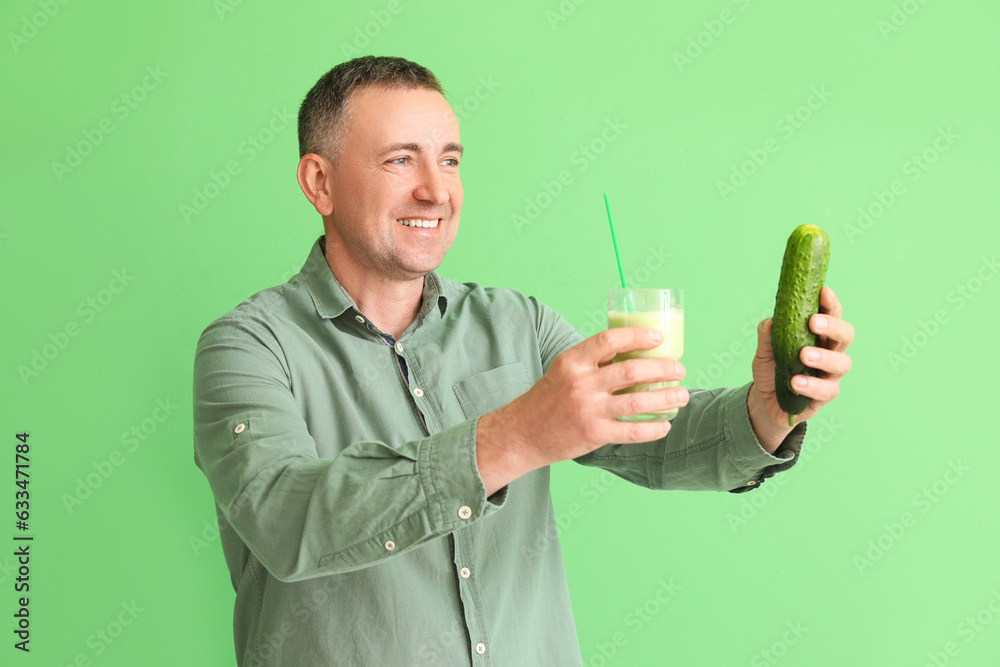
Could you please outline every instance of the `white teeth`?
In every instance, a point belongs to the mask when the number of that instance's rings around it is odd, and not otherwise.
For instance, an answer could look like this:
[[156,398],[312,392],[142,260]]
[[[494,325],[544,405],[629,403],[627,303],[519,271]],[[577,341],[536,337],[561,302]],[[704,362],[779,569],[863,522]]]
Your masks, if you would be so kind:
[[432,220],[414,219],[401,219],[397,221],[404,225],[412,227],[429,228],[437,228],[439,220],[437,219]]

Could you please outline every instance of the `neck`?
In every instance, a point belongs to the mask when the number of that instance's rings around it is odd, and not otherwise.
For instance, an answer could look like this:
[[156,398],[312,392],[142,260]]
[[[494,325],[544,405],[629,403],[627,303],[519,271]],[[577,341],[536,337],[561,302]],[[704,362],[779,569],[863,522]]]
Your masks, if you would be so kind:
[[382,331],[398,339],[415,318],[420,308],[423,295],[424,280],[423,276],[407,280],[396,280],[380,275],[376,272],[362,270],[349,261],[345,261],[334,253],[328,243],[326,250],[326,259],[336,279],[349,295],[366,318]]

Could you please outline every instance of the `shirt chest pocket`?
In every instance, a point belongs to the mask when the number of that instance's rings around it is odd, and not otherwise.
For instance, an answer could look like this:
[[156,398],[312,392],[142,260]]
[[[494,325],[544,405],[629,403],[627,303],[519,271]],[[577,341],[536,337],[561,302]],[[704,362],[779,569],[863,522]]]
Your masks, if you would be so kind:
[[486,371],[469,377],[454,384],[453,388],[464,414],[467,419],[473,419],[505,406],[526,391],[532,384],[526,364],[522,362],[515,362]]

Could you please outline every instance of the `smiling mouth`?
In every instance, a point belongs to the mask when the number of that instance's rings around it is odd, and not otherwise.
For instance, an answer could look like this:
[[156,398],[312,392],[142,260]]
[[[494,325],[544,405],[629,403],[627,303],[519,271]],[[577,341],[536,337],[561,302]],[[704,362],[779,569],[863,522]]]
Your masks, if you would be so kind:
[[408,218],[410,219],[399,219],[396,221],[405,226],[420,228],[436,228],[440,222],[440,218],[430,219]]

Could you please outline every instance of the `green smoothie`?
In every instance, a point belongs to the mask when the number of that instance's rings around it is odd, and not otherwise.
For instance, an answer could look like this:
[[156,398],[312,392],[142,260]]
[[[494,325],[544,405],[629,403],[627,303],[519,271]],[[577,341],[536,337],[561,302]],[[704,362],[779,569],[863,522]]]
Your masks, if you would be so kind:
[[[615,328],[637,326],[649,327],[659,330],[663,333],[664,339],[661,345],[647,350],[637,350],[616,355],[613,362],[637,358],[667,358],[679,360],[683,354],[684,326],[684,310],[672,309],[664,311],[641,311],[633,312],[611,311],[608,317],[608,328]],[[639,421],[660,421],[673,419],[678,414],[678,408],[644,414],[621,417],[622,420]],[[678,385],[678,380],[655,383],[641,383],[613,393],[617,394],[655,390]]]

